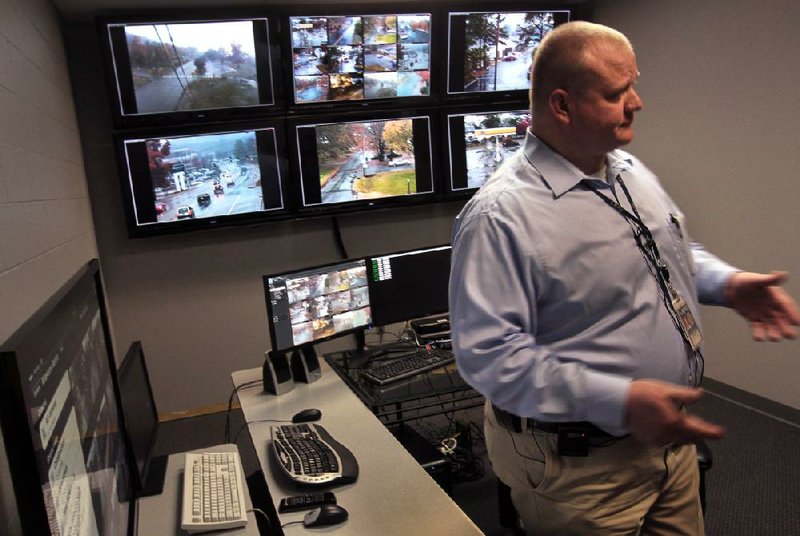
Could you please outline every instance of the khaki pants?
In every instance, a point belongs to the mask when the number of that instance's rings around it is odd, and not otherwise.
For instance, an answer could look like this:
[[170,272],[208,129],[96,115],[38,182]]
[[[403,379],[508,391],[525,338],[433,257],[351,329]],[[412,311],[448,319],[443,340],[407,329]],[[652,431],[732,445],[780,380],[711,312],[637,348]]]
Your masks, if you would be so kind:
[[557,455],[557,438],[555,434],[528,430],[516,434],[497,421],[488,400],[485,409],[485,435],[489,458],[495,473],[511,490],[512,499],[528,535],[675,535],[704,536],[703,519],[699,496],[699,472],[694,444],[668,449],[646,447],[630,437],[611,442],[604,446],[590,447],[589,457],[566,457]]

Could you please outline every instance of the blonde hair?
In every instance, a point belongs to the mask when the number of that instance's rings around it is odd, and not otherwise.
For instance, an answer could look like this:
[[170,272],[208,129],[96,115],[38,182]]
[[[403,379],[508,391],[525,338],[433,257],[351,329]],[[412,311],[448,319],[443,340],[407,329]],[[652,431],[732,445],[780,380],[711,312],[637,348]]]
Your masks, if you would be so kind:
[[622,33],[609,27],[584,21],[575,21],[561,25],[545,36],[535,51],[531,69],[530,105],[533,111],[538,104],[542,104],[555,89],[562,88],[575,91],[579,91],[589,83],[593,73],[586,65],[585,59],[587,54],[607,45],[621,45],[633,51],[631,43]]

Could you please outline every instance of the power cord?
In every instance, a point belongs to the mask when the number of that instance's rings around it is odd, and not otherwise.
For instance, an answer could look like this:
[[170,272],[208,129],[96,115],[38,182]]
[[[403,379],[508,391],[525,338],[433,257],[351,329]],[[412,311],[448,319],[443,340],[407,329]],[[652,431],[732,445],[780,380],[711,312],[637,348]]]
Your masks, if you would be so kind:
[[263,379],[249,381],[234,387],[229,398],[227,408],[224,431],[224,443],[230,443],[230,419],[234,398],[240,389],[252,387],[263,383]]

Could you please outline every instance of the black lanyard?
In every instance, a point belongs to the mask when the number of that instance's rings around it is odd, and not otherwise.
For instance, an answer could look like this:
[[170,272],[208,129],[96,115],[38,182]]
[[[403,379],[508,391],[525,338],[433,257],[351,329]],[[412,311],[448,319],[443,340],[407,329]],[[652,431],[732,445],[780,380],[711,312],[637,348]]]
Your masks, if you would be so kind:
[[[690,362],[690,382],[699,386],[699,380],[702,376],[703,358],[700,351],[691,351],[692,345],[685,332],[681,329],[679,316],[673,303],[673,298],[677,293],[670,283],[670,275],[668,267],[661,259],[658,248],[652,233],[645,223],[638,211],[627,187],[619,174],[616,177],[616,181],[620,186],[631,208],[632,212],[623,207],[619,202],[614,191],[615,200],[604,194],[588,180],[582,180],[583,184],[623,217],[630,226],[637,246],[656,280],[662,295],[662,300],[675,326],[689,350]],[[699,369],[699,374],[695,373],[694,369],[695,363]]]
[[[645,223],[638,211],[628,189],[619,174],[615,178],[623,191],[633,213],[624,208],[616,199],[612,199],[601,192],[587,180],[581,181],[609,206],[619,213],[631,226],[637,247],[648,262],[660,287],[670,296],[673,290],[670,281],[669,268],[661,259],[658,247],[652,233]],[[670,305],[670,312],[673,312]]]

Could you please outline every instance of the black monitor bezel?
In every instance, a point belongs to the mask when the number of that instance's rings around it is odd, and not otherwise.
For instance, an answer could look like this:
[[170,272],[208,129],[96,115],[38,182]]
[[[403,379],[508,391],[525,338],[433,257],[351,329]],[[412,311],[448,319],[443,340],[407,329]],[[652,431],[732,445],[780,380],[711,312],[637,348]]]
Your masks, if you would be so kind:
[[[377,111],[331,115],[311,115],[297,116],[287,120],[287,143],[289,150],[291,182],[289,190],[289,195],[293,202],[292,211],[299,217],[304,217],[341,214],[381,209],[414,206],[438,202],[442,200],[441,167],[441,159],[437,153],[440,141],[439,113],[434,109],[408,109],[382,112]],[[380,121],[386,121],[412,118],[422,118],[428,121],[428,154],[423,156],[430,167],[431,192],[334,203],[321,203],[310,205],[304,205],[303,188],[303,170],[297,129],[310,126],[323,124]]]
[[443,174],[444,194],[446,199],[450,200],[465,199],[471,197],[479,188],[469,188],[453,189],[453,157],[450,124],[450,117],[456,115],[466,115],[496,112],[501,113],[522,110],[530,110],[528,99],[521,101],[508,101],[496,104],[478,104],[463,106],[442,108],[440,122],[442,130],[441,141],[441,148],[443,156]]
[[[117,156],[118,170],[124,212],[129,238],[137,238],[198,230],[283,220],[291,218],[291,201],[288,197],[289,165],[286,156],[286,137],[285,123],[282,118],[272,118],[246,123],[226,123],[210,125],[194,125],[169,128],[155,128],[131,130],[115,133],[114,144]],[[132,189],[126,142],[144,138],[161,138],[208,135],[265,129],[274,129],[275,137],[275,160],[280,177],[279,187],[282,207],[261,211],[248,212],[211,218],[199,218],[139,224],[137,220],[136,204],[145,202],[142,197],[137,201]],[[141,191],[140,196],[147,195]]]
[[[440,68],[433,64],[433,58],[441,57],[443,52],[440,48],[443,42],[438,35],[441,31],[442,22],[440,9],[420,9],[418,4],[403,1],[395,3],[355,4],[299,4],[295,6],[285,5],[281,7],[281,25],[284,30],[281,41],[281,56],[287,60],[283,62],[284,70],[283,74],[284,82],[283,90],[288,115],[307,113],[334,113],[345,110],[386,109],[397,109],[432,106],[438,103],[441,87],[442,76],[435,72]],[[295,102],[294,77],[292,62],[292,50],[290,18],[297,17],[354,16],[361,15],[389,15],[387,14],[406,15],[431,14],[431,36],[429,56],[431,60],[429,81],[430,85],[429,95],[386,98],[368,98],[353,100],[303,102]]]
[[[178,124],[201,124],[222,121],[241,121],[259,117],[277,116],[284,113],[283,86],[281,82],[280,25],[279,18],[275,14],[262,11],[237,9],[233,10],[205,9],[193,10],[189,13],[185,10],[168,9],[163,11],[127,12],[118,16],[108,15],[97,17],[96,24],[104,60],[108,95],[114,127],[118,129],[147,127],[161,125],[166,127]],[[117,54],[109,36],[108,27],[116,25],[154,23],[190,23],[252,20],[267,19],[267,35],[255,43],[258,76],[269,78],[264,84],[259,84],[260,98],[269,95],[270,101],[250,106],[212,108],[199,110],[125,114],[122,110],[122,100],[133,98],[133,88],[128,85],[120,87],[117,77]]]
[[365,325],[342,331],[329,336],[286,347],[278,348],[274,322],[273,317],[274,312],[270,292],[269,281],[271,278],[284,277],[289,277],[301,274],[305,272],[311,272],[323,270],[328,270],[338,266],[343,266],[358,262],[364,262],[366,268],[366,258],[362,257],[356,257],[323,264],[291,270],[272,273],[262,276],[263,286],[267,312],[267,318],[268,332],[270,339],[270,347],[273,352],[286,352],[296,350],[304,347],[311,346],[334,339],[362,332],[373,327],[372,316],[370,312],[370,323]]
[[[91,278],[97,297],[111,382],[116,403],[117,419],[121,426],[121,434],[125,436],[124,421],[121,408],[116,365],[103,283],[98,259],[92,259],[67,280],[41,307],[0,346],[0,418],[14,493],[23,533],[28,534],[51,534],[42,486],[48,477],[40,475],[23,393],[19,365],[19,357],[15,349],[26,342],[42,325],[74,290]],[[135,527],[136,505],[133,489],[122,490],[128,505],[126,534],[132,536]],[[125,440],[125,462],[129,470],[133,460]]]

